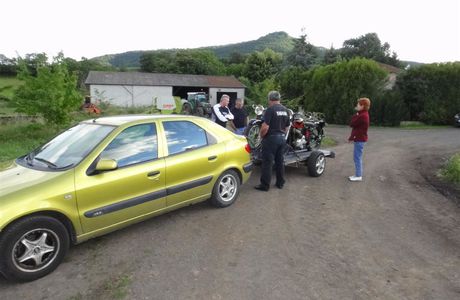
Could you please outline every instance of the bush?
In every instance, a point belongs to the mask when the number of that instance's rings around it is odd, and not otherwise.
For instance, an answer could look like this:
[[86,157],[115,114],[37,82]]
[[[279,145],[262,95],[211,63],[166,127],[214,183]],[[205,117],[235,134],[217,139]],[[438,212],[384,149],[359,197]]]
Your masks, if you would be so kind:
[[32,115],[42,115],[50,124],[64,124],[70,121],[70,113],[78,108],[82,101],[82,97],[79,93],[76,87],[77,83],[77,77],[69,73],[62,54],[56,57],[51,65],[45,65],[37,67],[35,76],[31,74],[24,62],[20,62],[21,70],[18,77],[24,81],[24,84],[18,88],[12,101],[19,112],[23,112]]
[[449,124],[452,120],[453,115],[460,110],[460,61],[455,63],[435,64],[425,65],[415,68],[410,69],[397,78],[396,86],[400,92],[402,97],[408,108],[410,120],[417,121],[421,121],[428,124]]
[[460,182],[460,153],[457,153],[449,159],[444,167],[441,171],[441,175],[448,180],[455,183],[459,184]]
[[378,98],[382,95],[387,75],[385,71],[374,61],[360,58],[356,58],[349,61],[341,61],[334,64],[316,68],[311,71],[310,78],[305,87],[304,106],[305,110],[323,112],[326,116],[327,121],[331,123],[342,124],[347,124],[352,114],[358,98],[363,97],[368,97],[372,101]]
[[402,120],[407,119],[408,114],[406,106],[400,94],[396,91],[385,91],[381,97],[377,97],[372,99],[372,103],[370,111],[371,121],[372,124],[386,126],[399,126]]

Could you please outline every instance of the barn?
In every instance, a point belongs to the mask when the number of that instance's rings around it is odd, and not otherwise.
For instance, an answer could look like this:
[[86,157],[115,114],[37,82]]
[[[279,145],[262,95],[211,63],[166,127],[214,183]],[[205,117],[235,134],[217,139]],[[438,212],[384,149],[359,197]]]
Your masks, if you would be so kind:
[[85,83],[89,89],[92,101],[107,101],[113,105],[125,107],[142,106],[149,106],[153,104],[156,99],[166,98],[173,96],[177,96],[181,98],[187,98],[187,92],[204,92],[208,94],[210,103],[214,104],[218,102],[222,94],[226,94],[230,96],[231,102],[231,107],[236,98],[244,98],[245,86],[233,76],[219,76],[175,74],[132,72],[112,72],[90,71]]

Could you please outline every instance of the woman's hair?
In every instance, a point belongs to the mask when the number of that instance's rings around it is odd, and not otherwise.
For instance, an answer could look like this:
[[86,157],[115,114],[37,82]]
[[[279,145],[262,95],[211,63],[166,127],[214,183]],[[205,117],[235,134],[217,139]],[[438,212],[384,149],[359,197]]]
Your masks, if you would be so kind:
[[367,111],[369,110],[371,103],[369,98],[360,98],[359,100],[358,98],[358,103],[364,107],[363,109]]

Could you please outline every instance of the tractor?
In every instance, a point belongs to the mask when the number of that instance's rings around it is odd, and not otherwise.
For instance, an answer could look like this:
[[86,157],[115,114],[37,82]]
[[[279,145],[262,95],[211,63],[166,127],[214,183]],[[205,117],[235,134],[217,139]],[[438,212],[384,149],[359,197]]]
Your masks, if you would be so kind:
[[188,115],[195,115],[199,116],[204,117],[210,116],[212,112],[212,107],[209,102],[208,95],[204,92],[187,92],[187,99],[181,99],[182,103],[182,113]]

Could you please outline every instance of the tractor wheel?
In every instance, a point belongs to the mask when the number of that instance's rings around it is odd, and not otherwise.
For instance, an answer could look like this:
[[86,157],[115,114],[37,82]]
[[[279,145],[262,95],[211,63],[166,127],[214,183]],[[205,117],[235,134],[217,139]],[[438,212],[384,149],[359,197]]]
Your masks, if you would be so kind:
[[182,109],[182,113],[186,115],[191,115],[192,113],[192,108],[190,104],[188,103],[184,103]]

